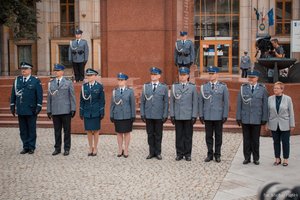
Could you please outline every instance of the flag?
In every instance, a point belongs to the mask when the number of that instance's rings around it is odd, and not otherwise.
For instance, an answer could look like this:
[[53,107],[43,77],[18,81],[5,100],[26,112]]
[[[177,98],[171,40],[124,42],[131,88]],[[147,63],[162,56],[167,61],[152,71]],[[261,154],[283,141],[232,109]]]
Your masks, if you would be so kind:
[[259,20],[259,15],[260,15],[257,9],[255,7],[254,9],[256,16],[257,20]]
[[274,24],[274,16],[273,18],[274,13],[273,12],[273,8],[269,10],[268,15],[269,26],[273,26]]

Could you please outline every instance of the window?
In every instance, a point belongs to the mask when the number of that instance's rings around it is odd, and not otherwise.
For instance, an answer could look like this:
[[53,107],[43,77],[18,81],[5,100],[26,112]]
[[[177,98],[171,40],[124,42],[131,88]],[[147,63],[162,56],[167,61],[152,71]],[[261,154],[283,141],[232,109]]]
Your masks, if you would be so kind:
[[64,37],[72,36],[74,35],[75,27],[75,21],[74,10],[75,12],[74,0],[61,0],[60,3],[60,13],[61,31],[61,36]]
[[21,62],[26,62],[32,64],[32,46],[30,45],[19,45],[17,46],[18,54],[18,65],[19,67]]
[[277,0],[276,3],[276,34],[281,35],[289,35],[290,33],[290,25],[292,17],[292,1],[290,0]]
[[63,65],[68,68],[71,68],[72,67],[72,63],[70,61],[69,63],[68,54],[69,45],[59,45],[59,63]]

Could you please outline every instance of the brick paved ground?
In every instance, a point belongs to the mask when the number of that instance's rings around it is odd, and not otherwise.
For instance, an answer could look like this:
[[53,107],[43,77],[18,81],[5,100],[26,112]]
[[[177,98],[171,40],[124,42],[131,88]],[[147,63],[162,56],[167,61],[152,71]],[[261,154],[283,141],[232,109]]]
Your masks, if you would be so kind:
[[20,155],[21,145],[17,128],[1,128],[0,133],[0,199],[203,199],[208,200],[213,198],[229,168],[241,142],[242,134],[235,134],[225,133],[223,139],[222,160],[219,164],[215,162],[205,163],[203,161],[206,155],[206,146],[204,140],[204,132],[194,132],[192,162],[183,161],[175,162],[175,137],[174,132],[165,132],[163,139],[162,150],[163,161],[159,161],[155,159],[147,160],[148,148],[145,131],[141,130],[133,132],[128,158],[117,158],[117,142],[115,136],[101,136],[99,149],[96,157],[87,157],[87,139],[85,135],[72,135],[72,146],[71,153],[67,158],[62,155],[52,156],[54,140],[53,129],[38,129],[37,149],[34,155]]

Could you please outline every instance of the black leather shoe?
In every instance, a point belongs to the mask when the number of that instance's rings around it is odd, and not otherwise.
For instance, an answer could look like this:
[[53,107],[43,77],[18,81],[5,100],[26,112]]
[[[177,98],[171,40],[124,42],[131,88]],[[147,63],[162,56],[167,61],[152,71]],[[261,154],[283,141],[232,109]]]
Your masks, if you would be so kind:
[[221,161],[220,157],[216,157],[215,160],[217,163],[220,163]]
[[25,154],[29,152],[29,150],[28,149],[24,149],[19,153],[21,154]]
[[162,160],[162,156],[160,155],[156,155],[156,157],[158,160]]
[[[66,150],[63,155],[66,156],[68,156],[69,155],[69,151],[67,150]],[[94,157],[94,154],[93,155]]]
[[186,161],[191,161],[191,156],[187,156],[185,157]]
[[209,162],[214,159],[211,157],[206,157],[204,161],[205,162]]
[[55,150],[52,154],[53,156],[57,155],[61,153],[61,151],[57,150]]
[[153,156],[155,155],[150,154],[146,157],[146,159],[150,159],[156,156]]
[[129,155],[125,155],[126,154],[122,155],[125,157],[123,158],[128,158]]
[[122,157],[120,156],[124,155],[124,150],[122,150],[122,153],[117,155],[117,157]]
[[175,160],[178,161],[182,160],[183,158],[183,156],[176,156]]
[[252,161],[248,160],[244,160],[243,163],[244,165],[250,163]]
[[31,150],[28,150],[29,155],[30,154],[34,154],[34,150],[33,149],[29,149]]
[[88,156],[93,156],[93,153],[88,153]]
[[257,160],[255,160],[252,162],[256,165],[259,165],[261,163]]

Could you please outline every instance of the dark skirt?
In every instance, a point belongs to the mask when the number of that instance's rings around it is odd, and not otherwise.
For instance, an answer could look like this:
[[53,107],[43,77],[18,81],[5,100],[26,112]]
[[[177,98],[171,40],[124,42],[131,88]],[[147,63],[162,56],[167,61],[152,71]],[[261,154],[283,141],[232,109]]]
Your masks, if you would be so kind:
[[84,118],[84,126],[86,131],[93,131],[100,130],[101,125],[100,124],[100,117],[95,117],[93,118]]
[[131,120],[132,119],[128,119],[124,120],[115,120],[114,123],[115,127],[115,131],[118,133],[127,133],[132,131],[132,124],[133,124]]

